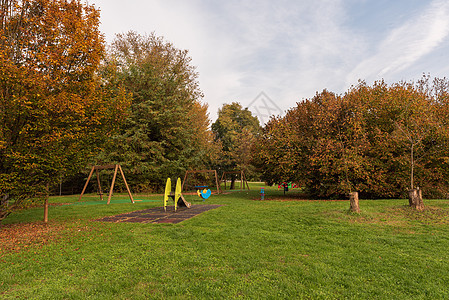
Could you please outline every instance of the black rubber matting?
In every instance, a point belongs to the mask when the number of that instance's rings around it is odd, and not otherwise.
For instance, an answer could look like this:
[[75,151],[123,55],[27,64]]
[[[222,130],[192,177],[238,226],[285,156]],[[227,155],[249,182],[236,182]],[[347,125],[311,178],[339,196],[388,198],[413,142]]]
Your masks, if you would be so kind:
[[221,205],[192,205],[191,208],[179,207],[175,213],[173,206],[167,207],[165,212],[163,207],[159,207],[126,213],[113,216],[108,216],[100,219],[96,219],[95,221],[106,222],[121,222],[144,223],[173,223],[171,224],[179,223],[185,220],[189,219],[206,211],[214,209],[223,206]]

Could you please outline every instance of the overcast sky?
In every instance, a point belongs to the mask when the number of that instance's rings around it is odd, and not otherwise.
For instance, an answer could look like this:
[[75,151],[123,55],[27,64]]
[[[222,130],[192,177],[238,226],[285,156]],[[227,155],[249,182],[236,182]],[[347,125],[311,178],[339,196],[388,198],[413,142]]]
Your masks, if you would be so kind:
[[108,42],[112,41],[115,34],[133,30],[143,34],[153,32],[171,42],[178,48],[188,50],[199,73],[199,82],[208,104],[211,119],[215,121],[218,109],[225,103],[236,101],[249,108],[265,123],[268,114],[281,114],[303,99],[310,98],[325,89],[341,94],[361,79],[371,85],[375,80],[384,79],[388,83],[417,80],[425,73],[437,77],[446,77],[449,73],[449,1],[441,0],[430,1],[420,0],[264,0],[257,1],[244,0],[88,0],[101,10],[101,29],[105,34]]

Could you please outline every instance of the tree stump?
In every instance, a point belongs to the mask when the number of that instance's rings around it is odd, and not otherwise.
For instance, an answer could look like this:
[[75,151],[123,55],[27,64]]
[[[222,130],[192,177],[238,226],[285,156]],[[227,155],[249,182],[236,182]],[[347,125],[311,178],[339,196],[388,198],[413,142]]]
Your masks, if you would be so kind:
[[409,198],[409,206],[415,209],[419,210],[423,210],[424,208],[424,206],[422,198],[422,192],[419,188],[417,189],[413,189],[409,190],[408,194]]
[[360,211],[359,205],[359,201],[358,192],[351,192],[350,194],[349,192],[350,206],[350,210],[351,212],[355,212],[359,213]]

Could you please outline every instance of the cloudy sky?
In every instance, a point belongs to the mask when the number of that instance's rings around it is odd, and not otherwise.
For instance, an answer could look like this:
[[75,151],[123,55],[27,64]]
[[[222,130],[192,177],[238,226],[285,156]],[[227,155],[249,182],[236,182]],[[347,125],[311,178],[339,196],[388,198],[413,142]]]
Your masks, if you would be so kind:
[[178,48],[188,50],[199,73],[200,86],[205,95],[204,101],[208,103],[211,120],[215,120],[218,109],[225,103],[236,101],[249,108],[265,123],[268,114],[281,114],[303,99],[310,98],[325,89],[341,94],[361,79],[370,84],[379,79],[383,79],[388,83],[417,80],[425,73],[437,77],[449,76],[449,1],[443,0],[280,0],[126,0],[88,0],[101,9],[101,28],[109,42],[113,40],[115,34],[133,30],[143,34],[153,32],[171,42]]

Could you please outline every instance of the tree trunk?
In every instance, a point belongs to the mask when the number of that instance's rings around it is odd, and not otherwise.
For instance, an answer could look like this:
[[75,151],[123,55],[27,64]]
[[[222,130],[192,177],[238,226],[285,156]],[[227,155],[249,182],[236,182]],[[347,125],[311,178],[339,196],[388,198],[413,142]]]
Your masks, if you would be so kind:
[[47,184],[46,191],[45,201],[44,206],[44,223],[48,223],[48,207],[49,191],[49,184]]
[[230,190],[234,190],[235,188],[235,179],[232,175],[231,181]]
[[413,191],[414,187],[414,145],[412,141],[411,148],[411,159],[410,157],[411,166],[410,179],[411,187],[410,187]]
[[46,197],[44,207],[44,223],[48,223],[48,197]]
[[424,206],[422,198],[422,192],[419,188],[417,189],[413,189],[409,190],[409,206],[418,210],[423,210],[424,208]]
[[350,194],[349,192],[350,206],[350,210],[351,212],[355,212],[359,213],[360,211],[359,205],[359,201],[358,192],[351,192]]
[[9,207],[9,194],[4,194],[6,195],[1,196],[0,201],[0,222],[8,216],[11,212],[10,208]]
[[11,211],[3,211],[0,207],[0,227],[1,225],[1,221],[6,218],[10,213],[11,215]]

